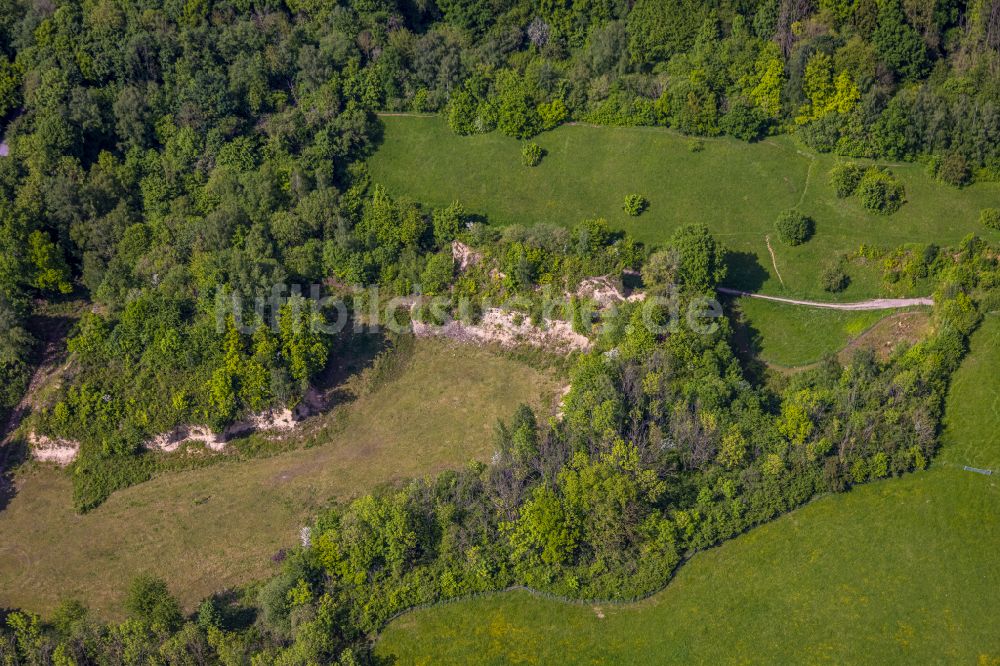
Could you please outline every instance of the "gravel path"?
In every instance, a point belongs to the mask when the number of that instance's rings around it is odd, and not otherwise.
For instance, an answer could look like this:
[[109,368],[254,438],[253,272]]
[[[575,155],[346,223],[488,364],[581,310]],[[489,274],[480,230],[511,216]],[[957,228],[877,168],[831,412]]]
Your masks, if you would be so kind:
[[893,299],[889,298],[850,303],[834,303],[792,299],[766,295],[721,287],[717,290],[723,294],[749,297],[772,301],[804,306],[848,311],[892,309],[915,306],[930,306],[934,304],[933,298],[928,297]]

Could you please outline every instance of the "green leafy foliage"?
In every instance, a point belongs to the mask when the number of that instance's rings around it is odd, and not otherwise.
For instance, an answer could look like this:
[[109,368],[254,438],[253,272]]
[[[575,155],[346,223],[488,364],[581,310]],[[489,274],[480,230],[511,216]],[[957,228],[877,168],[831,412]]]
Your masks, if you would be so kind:
[[631,216],[638,216],[648,207],[649,203],[647,199],[641,195],[637,194],[626,195],[623,208],[626,213]]
[[165,581],[148,575],[141,575],[133,580],[129,585],[125,605],[126,610],[131,616],[155,630],[170,632],[176,631],[179,627],[183,617],[178,602],[170,594]]
[[841,264],[825,268],[820,275],[820,284],[825,291],[832,293],[838,293],[846,289],[850,282],[850,278]]
[[936,175],[940,181],[955,187],[962,187],[969,184],[972,179],[972,174],[971,169],[965,157],[959,153],[954,152],[946,155],[942,158],[937,166]]
[[696,224],[679,228],[672,236],[668,244],[669,251],[676,257],[675,272],[673,277],[678,285],[700,292],[710,291],[725,278],[727,269],[724,250],[718,245],[705,226]]
[[776,231],[781,242],[791,246],[801,245],[809,240],[815,232],[815,224],[813,220],[799,211],[794,209],[782,211],[778,217],[775,224]]
[[[934,156],[938,178],[960,186],[1000,160],[995,34],[987,12],[943,6],[927,12],[898,2],[709,7],[689,0],[639,0],[633,3],[438,2],[408,6],[359,1],[346,8],[311,2],[216,5],[195,0],[133,10],[106,3],[5,4],[0,12],[0,118],[10,155],[0,158],[0,372],[3,406],[13,405],[25,382],[32,341],[24,325],[32,298],[52,298],[85,288],[95,303],[68,341],[76,365],[28,424],[40,433],[81,442],[71,473],[77,509],[91,510],[116,490],[147,479],[162,467],[145,442],[184,423],[220,428],[263,408],[295,405],[328,361],[331,342],[318,331],[324,315],[310,298],[287,297],[258,318],[218,317],[216,296],[253,301],[289,279],[377,285],[396,296],[420,283],[436,294],[527,298],[526,314],[539,323],[537,293],[572,291],[582,278],[640,268],[651,295],[676,294],[682,306],[711,291],[727,275],[724,251],[701,224],[682,227],[653,256],[599,219],[572,228],[473,225],[459,204],[431,212],[372,183],[364,163],[379,139],[376,110],[443,110],[457,134],[501,133],[522,140],[574,118],[615,125],[660,125],[703,137],[726,133],[751,141],[793,122],[808,145],[850,156],[895,159]],[[189,663],[205,661],[276,663],[358,663],[354,651],[395,612],[420,603],[524,583],[571,597],[638,596],[664,584],[681,558],[802,504],[815,495],[923,467],[934,453],[942,396],[980,314],[976,298],[995,281],[995,253],[972,238],[953,254],[883,256],[889,275],[940,280],[933,337],[884,361],[866,355],[799,374],[777,389],[748,383],[729,345],[728,323],[703,336],[681,328],[664,335],[640,324],[670,319],[670,308],[624,304],[593,351],[578,357],[562,421],[544,425],[523,410],[499,430],[494,462],[380,490],[325,512],[315,523],[313,545],[298,551],[255,593],[261,627],[231,632],[209,611],[201,624],[185,623],[164,582],[146,577],[131,585],[126,622],[92,631],[80,612],[69,613],[51,629],[30,613],[11,612],[0,635],[0,658],[13,663]],[[845,167],[832,184],[873,212],[890,214],[905,201],[902,186],[886,169]],[[448,243],[463,237],[477,247],[483,261],[458,277]],[[570,319],[576,330],[589,329],[577,301]]]
[[981,210],[979,218],[981,224],[990,229],[1000,231],[1000,209],[994,208],[986,208]]
[[537,166],[541,161],[545,151],[537,144],[532,142],[529,142],[524,144],[521,151],[521,160],[523,165],[530,167]]
[[864,207],[873,212],[888,215],[897,211],[905,201],[903,186],[887,169],[876,167],[870,167],[865,172],[858,184],[856,193]]
[[[725,318],[713,330],[695,334],[680,326],[666,334],[652,334],[641,326],[642,304],[625,304],[596,348],[576,358],[561,419],[542,424],[527,406],[496,428],[496,453],[491,462],[381,488],[321,513],[303,546],[283,555],[280,571],[242,600],[256,611],[257,625],[237,632],[227,629],[226,613],[203,603],[197,621],[185,624],[163,581],[143,576],[130,586],[126,607],[132,618],[91,635],[128,636],[131,650],[162,654],[241,655],[276,663],[351,663],[369,647],[364,640],[401,611],[412,606],[524,584],[569,598],[637,598],[665,585],[684,556],[710,547],[803,504],[815,496],[924,468],[936,450],[939,420],[950,377],[965,353],[966,339],[982,319],[977,299],[992,290],[998,270],[993,247],[971,237],[958,252],[943,252],[933,274],[940,283],[931,336],[882,360],[865,351],[842,364],[835,358],[790,377],[778,387],[749,383],[729,344],[731,332]],[[11,613],[0,635],[0,648],[24,661],[54,646],[74,646],[93,661],[118,649],[116,640],[78,640],[90,627],[81,608],[60,614],[58,635],[29,613]],[[644,268],[651,283],[681,266],[685,255],[714,256],[697,227],[691,227]],[[695,294],[680,295],[682,309]]]
[[858,164],[851,162],[838,162],[830,172],[829,177],[830,184],[834,189],[838,197],[845,198],[854,194],[864,174],[864,170]]
[[926,73],[929,63],[926,44],[917,31],[910,23],[899,0],[889,0],[879,4],[876,27],[871,39],[883,61],[903,78],[911,80],[919,78]]

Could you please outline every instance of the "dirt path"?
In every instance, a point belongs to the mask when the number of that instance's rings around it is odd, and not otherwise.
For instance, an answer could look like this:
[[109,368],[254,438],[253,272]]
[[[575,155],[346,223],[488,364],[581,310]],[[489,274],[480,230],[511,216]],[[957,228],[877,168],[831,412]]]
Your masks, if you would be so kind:
[[408,117],[421,118],[434,117],[440,114],[432,113],[402,112],[376,112],[376,116],[381,117]]
[[893,309],[916,306],[932,306],[935,302],[929,297],[890,299],[892,298],[875,299],[852,303],[837,303],[802,300],[779,297],[720,287],[716,289],[721,293],[736,296],[744,296],[777,302],[804,306],[848,311]]
[[776,256],[774,251],[771,245],[769,236],[765,236],[766,245],[770,255],[775,273],[778,278],[783,287],[784,283],[776,262]]

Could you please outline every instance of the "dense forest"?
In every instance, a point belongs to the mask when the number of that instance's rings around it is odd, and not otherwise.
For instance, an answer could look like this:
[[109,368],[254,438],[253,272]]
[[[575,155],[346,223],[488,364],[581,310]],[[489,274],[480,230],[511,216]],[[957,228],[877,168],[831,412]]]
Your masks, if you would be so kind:
[[[16,404],[26,388],[37,344],[28,320],[39,302],[81,297],[88,303],[67,344],[77,363],[46,409],[32,415],[34,430],[83,444],[71,469],[78,509],[90,510],[116,489],[149,478],[157,462],[142,446],[153,435],[192,421],[220,429],[247,414],[300,401],[324,367],[336,341],[308,325],[323,314],[310,299],[290,298],[250,333],[217,317],[220,293],[253,302],[278,284],[379,285],[385,297],[412,293],[498,300],[522,296],[526,315],[536,319],[540,287],[566,293],[588,276],[639,269],[647,292],[688,302],[709,294],[726,272],[725,252],[700,225],[683,228],[662,248],[645,248],[591,219],[570,230],[546,226],[497,229],[458,202],[441,210],[394,199],[369,177],[365,162],[379,144],[378,111],[441,112],[458,134],[498,131],[522,140],[569,121],[622,125],[663,125],[694,135],[728,134],[752,142],[772,133],[795,132],[816,151],[923,162],[935,177],[954,186],[1000,178],[1000,0],[776,0],[728,2],[681,0],[518,2],[511,0],[212,1],[0,0],[0,123],[6,155],[0,156],[0,416]],[[933,457],[945,386],[982,311],[978,299],[997,285],[996,252],[970,237],[960,249],[905,258],[939,283],[933,335],[885,362],[864,354],[843,367],[833,360],[775,390],[751,381],[733,352],[725,319],[707,336],[676,328],[658,335],[639,323],[649,308],[627,306],[609,315],[599,335],[571,298],[566,317],[596,341],[576,362],[562,418],[548,423],[526,408],[498,429],[494,462],[377,492],[320,515],[304,546],[289,555],[279,576],[246,594],[257,620],[212,599],[186,619],[159,580],[141,579],[132,584],[126,623],[106,627],[87,618],[84,607],[69,601],[51,622],[12,612],[0,637],[0,663],[248,663],[353,663],[367,659],[367,638],[393,614],[415,604],[519,583],[576,598],[638,597],[665,584],[682,558],[832,490],[924,467]],[[459,273],[451,254],[458,239],[486,257],[481,267]]]

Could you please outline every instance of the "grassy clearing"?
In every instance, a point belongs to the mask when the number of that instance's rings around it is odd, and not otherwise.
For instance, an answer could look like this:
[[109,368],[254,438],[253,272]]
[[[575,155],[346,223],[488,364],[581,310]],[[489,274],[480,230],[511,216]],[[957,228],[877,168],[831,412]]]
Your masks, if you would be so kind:
[[822,360],[825,356],[843,350],[878,323],[896,312],[892,310],[868,311],[843,311],[804,307],[751,298],[740,298],[734,304],[745,326],[751,349],[755,356],[769,364],[785,367],[803,366]]
[[1000,467],[1000,413],[996,396],[1000,394],[1000,317],[993,316],[973,338],[973,350],[956,377],[949,397],[944,449],[932,470],[863,486],[843,495],[826,496],[801,509],[692,559],[664,591],[641,603],[577,605],[542,599],[519,592],[467,600],[406,614],[388,627],[377,646],[381,656],[396,655],[399,664],[488,663],[688,663],[692,662],[759,663],[975,663],[981,656],[1000,657],[1000,638],[994,622],[1000,614],[1000,570],[995,559],[1000,546],[1000,480],[963,471],[961,464]]
[[390,480],[424,475],[488,456],[492,449],[492,428],[497,418],[508,418],[520,400],[550,411],[561,382],[557,372],[541,371],[486,350],[434,341],[418,341],[407,360],[376,382],[355,381],[374,388],[322,417],[311,420],[296,435],[308,446],[262,459],[222,463],[182,473],[167,474],[113,495],[106,503],[87,515],[74,514],[70,501],[70,481],[63,472],[48,468],[26,472],[19,480],[19,491],[0,516],[0,607],[20,607],[48,613],[62,597],[78,596],[104,617],[119,616],[121,598],[128,580],[139,571],[149,571],[170,580],[173,590],[188,607],[211,592],[267,576],[272,567],[270,555],[295,542],[299,528],[332,499],[346,499]]
[[[972,231],[1000,240],[1000,233],[987,230],[977,222],[980,208],[1000,205],[1000,184],[978,184],[960,191],[929,179],[920,165],[892,166],[906,188],[908,202],[899,213],[887,218],[866,212],[855,198],[837,199],[826,177],[836,158],[812,155],[798,149],[791,138],[782,135],[751,145],[727,138],[705,140],[702,152],[690,152],[688,138],[661,128],[621,128],[564,126],[534,139],[547,153],[540,165],[531,169],[520,164],[520,143],[497,133],[467,137],[455,136],[440,117],[384,117],[385,141],[370,163],[374,180],[385,185],[391,193],[434,205],[444,205],[456,199],[498,224],[547,222],[570,226],[586,218],[601,216],[648,244],[662,243],[678,225],[701,220],[731,249],[745,254],[729,284],[770,293],[831,299],[819,286],[819,269],[839,253],[856,250],[861,241],[895,247],[904,243],[953,244]],[[782,246],[774,236],[773,225],[779,211],[796,206],[817,220],[817,234],[809,243],[793,248]],[[874,271],[852,269],[852,285],[836,299],[853,300],[879,295],[882,289]],[[635,219],[622,210],[625,194],[638,193],[649,199],[650,209]],[[770,234],[784,286],[777,280],[764,237]]]

